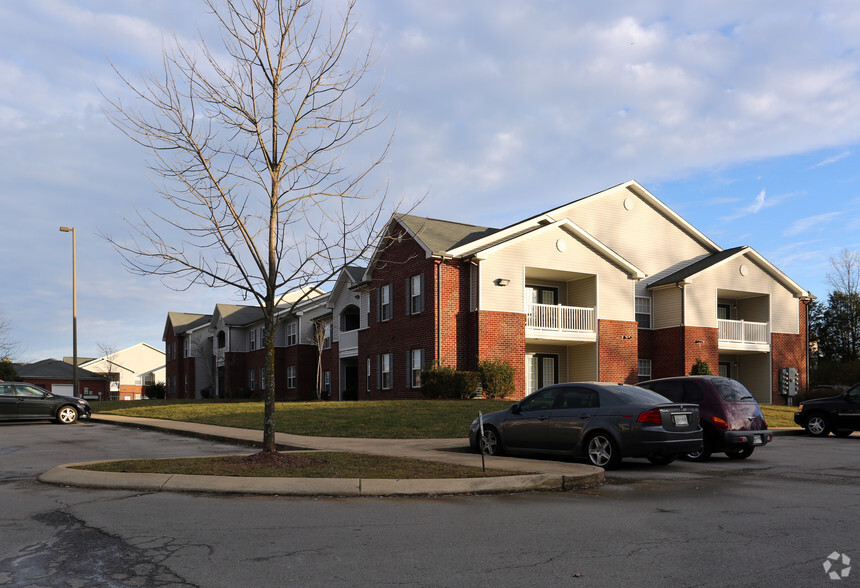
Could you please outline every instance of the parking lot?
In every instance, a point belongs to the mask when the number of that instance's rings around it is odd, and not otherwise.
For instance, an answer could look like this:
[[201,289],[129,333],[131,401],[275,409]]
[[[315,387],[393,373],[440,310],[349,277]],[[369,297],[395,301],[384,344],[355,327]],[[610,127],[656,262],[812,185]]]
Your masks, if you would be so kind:
[[[719,457],[702,464],[679,461],[659,468],[644,460],[625,460],[600,488],[569,492],[411,498],[357,499],[226,496],[77,489],[39,484],[34,476],[61,462],[127,457],[220,454],[236,451],[232,446],[148,431],[85,423],[68,427],[41,423],[0,425],[0,498],[5,506],[0,521],[0,584],[18,585],[214,586],[299,584],[313,586],[407,583],[429,586],[492,582],[503,585],[555,584],[592,586],[643,585],[832,585],[822,566],[832,552],[860,558],[860,437],[813,439],[804,435],[779,437],[741,462]],[[838,585],[858,585],[856,573]]]

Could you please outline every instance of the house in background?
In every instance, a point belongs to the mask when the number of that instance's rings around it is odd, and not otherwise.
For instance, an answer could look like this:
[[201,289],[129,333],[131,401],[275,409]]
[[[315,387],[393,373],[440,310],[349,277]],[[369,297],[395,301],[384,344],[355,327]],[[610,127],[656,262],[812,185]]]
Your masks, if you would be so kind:
[[72,363],[56,359],[47,359],[33,363],[16,365],[18,380],[39,386],[55,394],[67,396],[73,396],[91,400],[109,400],[109,381],[104,375],[90,371],[82,367],[78,367],[78,394],[74,390],[74,367]]
[[146,387],[157,382],[164,382],[166,377],[165,362],[165,352],[146,343],[140,343],[103,357],[79,361],[79,367],[95,373],[102,374],[110,380],[110,389],[109,400],[137,400],[143,398]]
[[[279,399],[312,399],[327,390],[334,399],[420,398],[420,368],[436,362],[463,370],[474,370],[483,359],[505,359],[516,367],[516,398],[551,383],[566,381],[608,381],[634,384],[645,379],[686,374],[697,360],[706,361],[714,371],[743,382],[759,402],[786,404],[782,374],[787,370],[796,375],[795,389],[804,390],[807,384],[807,306],[811,295],[749,246],[723,249],[633,180],[499,229],[408,215],[394,215],[366,268],[345,267],[330,294],[308,298],[300,307],[282,306],[276,332],[276,391]],[[259,391],[262,383],[262,319],[259,308],[218,305],[209,324],[219,395]],[[183,344],[176,332],[181,316],[170,312],[165,333],[166,348]],[[317,327],[326,335],[320,346],[312,344]],[[177,386],[173,395],[198,394]],[[168,363],[168,380],[179,372]]]

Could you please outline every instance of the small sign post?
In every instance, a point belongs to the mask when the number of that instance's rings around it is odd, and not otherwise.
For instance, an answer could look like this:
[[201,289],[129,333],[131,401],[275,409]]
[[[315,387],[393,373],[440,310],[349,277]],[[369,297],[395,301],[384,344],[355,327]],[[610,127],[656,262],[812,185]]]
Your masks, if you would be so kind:
[[479,411],[479,424],[480,438],[479,447],[482,459],[482,471],[486,472],[485,467],[485,450],[486,442],[484,434],[483,419],[482,413],[483,412]]

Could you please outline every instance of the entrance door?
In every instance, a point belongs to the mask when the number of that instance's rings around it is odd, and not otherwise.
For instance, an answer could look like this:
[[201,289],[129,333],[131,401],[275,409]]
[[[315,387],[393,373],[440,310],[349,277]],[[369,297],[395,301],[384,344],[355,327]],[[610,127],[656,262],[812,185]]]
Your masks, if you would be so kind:
[[343,383],[342,400],[351,401],[358,400],[358,392],[359,378],[357,361],[353,359],[351,360],[342,360],[342,373],[344,381]]
[[544,387],[558,382],[558,356],[554,354],[541,354],[528,354],[526,357],[526,365],[528,389],[528,394]]
[[731,362],[719,362],[718,367],[718,375],[721,377],[730,378],[732,377],[731,370]]

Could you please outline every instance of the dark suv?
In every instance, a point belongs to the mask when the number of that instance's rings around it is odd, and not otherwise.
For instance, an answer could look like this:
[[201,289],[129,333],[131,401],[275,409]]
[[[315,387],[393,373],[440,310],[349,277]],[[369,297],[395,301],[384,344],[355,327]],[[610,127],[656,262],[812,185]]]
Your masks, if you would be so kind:
[[860,384],[857,384],[845,392],[836,396],[805,401],[800,404],[794,415],[795,422],[806,429],[809,434],[816,437],[826,437],[831,431],[838,437],[847,437],[854,431],[860,430]]
[[688,402],[698,404],[704,444],[701,451],[687,454],[686,459],[697,461],[707,460],[714,452],[723,452],[731,459],[744,459],[750,456],[756,447],[763,446],[772,440],[772,433],[768,431],[766,422],[757,403],[750,392],[739,381],[717,376],[684,376],[647,381],[637,385],[662,395],[675,402]]

